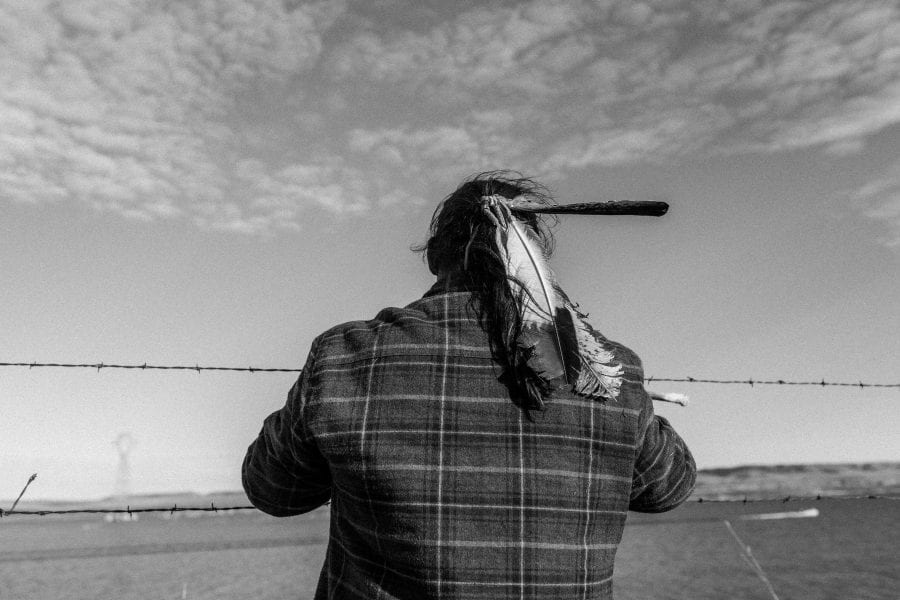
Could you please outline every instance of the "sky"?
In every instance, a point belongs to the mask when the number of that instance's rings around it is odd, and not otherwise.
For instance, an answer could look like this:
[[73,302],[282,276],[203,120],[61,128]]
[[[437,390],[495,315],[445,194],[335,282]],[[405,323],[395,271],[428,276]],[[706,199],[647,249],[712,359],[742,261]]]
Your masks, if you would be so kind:
[[[0,362],[134,363],[301,368],[314,337],[331,326],[415,301],[434,281],[412,245],[423,242],[434,206],[467,176],[486,169],[515,169],[547,185],[560,203],[614,200],[664,200],[672,207],[665,217],[560,217],[552,266],[567,294],[589,312],[594,327],[640,354],[647,376],[900,383],[900,7],[894,2],[631,1],[502,2],[298,1],[0,0]],[[132,493],[239,490],[241,459],[266,415],[282,406],[294,374],[98,370],[0,367],[0,498],[14,498],[35,472],[28,498],[96,499],[113,493],[123,471],[113,441],[126,431],[134,438],[126,478]],[[686,439],[700,468],[753,464],[900,460],[900,392],[896,389],[655,383],[649,389],[689,394],[689,407],[655,404]]]

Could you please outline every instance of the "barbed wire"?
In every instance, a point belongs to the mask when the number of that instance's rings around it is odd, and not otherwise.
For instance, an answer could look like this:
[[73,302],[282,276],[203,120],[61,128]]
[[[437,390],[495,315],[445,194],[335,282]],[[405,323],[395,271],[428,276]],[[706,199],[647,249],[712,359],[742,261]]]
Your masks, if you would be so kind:
[[0,367],[25,367],[32,368],[47,367],[70,368],[87,368],[99,370],[104,369],[164,370],[183,370],[200,372],[205,371],[213,371],[258,372],[285,372],[300,373],[302,369],[279,368],[241,367],[204,366],[194,365],[156,365],[144,363],[140,364],[107,364],[102,362],[98,363],[63,363],[15,362],[0,362]]
[[673,378],[660,378],[651,376],[644,379],[646,383],[660,382],[697,383],[747,385],[751,386],[758,385],[816,386],[821,387],[835,386],[842,387],[867,388],[900,388],[900,383],[865,383],[861,381],[853,382],[830,382],[823,379],[816,381],[793,381],[780,379],[768,380],[750,378],[746,379],[709,379],[689,377]]
[[852,495],[848,494],[834,495],[790,495],[775,497],[754,498],[750,497],[736,498],[732,497],[724,498],[705,498],[701,497],[693,498],[689,498],[687,502],[701,503],[739,503],[743,504],[754,503],[769,503],[778,502],[782,503],[797,502],[830,501],[861,500],[900,500],[900,494],[862,494]]
[[221,512],[226,513],[232,511],[259,510],[255,507],[250,505],[242,506],[230,506],[218,507],[212,504],[208,507],[180,507],[176,505],[169,507],[141,508],[132,508],[128,505],[126,508],[112,509],[77,508],[56,510],[47,509],[31,510],[17,510],[5,511],[0,508],[0,518],[17,515],[30,516],[62,515],[73,514],[124,514],[131,515],[143,513],[167,513],[171,514],[185,512]]
[[[0,362],[0,367],[55,368],[81,368],[101,370],[106,369],[150,370],[176,370],[201,372],[212,371],[263,373],[300,373],[303,369],[293,368],[204,366],[196,365],[160,365],[144,363],[139,364],[99,363],[22,362],[21,362]],[[658,382],[675,383],[695,383],[737,385],[771,385],[866,388],[900,388],[900,383],[868,383],[860,381],[852,382],[843,382],[819,380],[796,381],[780,379],[725,379],[697,378],[689,376],[679,377],[659,377],[649,376],[643,380],[648,383]]]
[[[5,511],[0,508],[0,518],[15,516],[36,516],[59,515],[88,514],[123,514],[131,515],[143,513],[165,513],[172,514],[186,512],[203,512],[226,513],[235,511],[260,510],[251,505],[229,506],[217,506],[212,502],[209,506],[194,506],[180,507],[176,504],[171,507],[136,508],[131,507],[112,509],[82,508],[61,509],[15,510]],[[817,495],[813,496],[791,495],[775,497],[757,498],[748,497],[742,498],[690,498],[686,503],[747,504],[829,501],[868,500],[900,500],[900,495],[864,494],[866,495]]]

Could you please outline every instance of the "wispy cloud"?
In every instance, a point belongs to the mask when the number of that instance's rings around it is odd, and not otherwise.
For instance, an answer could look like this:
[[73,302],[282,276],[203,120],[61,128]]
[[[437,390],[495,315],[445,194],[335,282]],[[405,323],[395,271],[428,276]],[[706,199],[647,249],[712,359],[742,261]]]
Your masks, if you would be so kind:
[[900,120],[900,9],[890,3],[836,2],[814,6],[801,3],[667,3],[662,9],[631,1],[596,4],[531,2],[504,9],[476,9],[422,33],[394,30],[362,32],[336,50],[331,59],[336,76],[406,86],[438,105],[465,102],[464,118],[476,107],[511,107],[519,109],[518,126],[530,125],[529,133],[551,143],[553,151],[537,160],[561,168],[663,157],[715,147],[716,151],[768,150],[834,144],[848,144]]
[[[862,152],[868,136],[900,122],[900,7],[889,2],[771,3],[746,2],[714,3],[701,2],[643,3],[624,0],[598,3],[558,2],[524,2],[510,7],[473,10],[423,29],[399,30],[387,21],[377,22],[327,54],[335,80],[363,79],[375,86],[391,86],[424,99],[453,129],[469,156],[488,164],[513,164],[528,171],[555,174],[582,168],[740,152],[774,153],[794,149],[819,149],[835,157]],[[385,154],[398,161],[423,155],[416,150],[423,135],[440,128],[433,123],[414,128],[356,130],[350,140],[390,138]],[[866,213],[873,218],[892,219],[889,201]]]
[[849,198],[867,217],[888,225],[883,240],[886,245],[894,247],[900,247],[900,160],[885,171],[882,177],[877,178],[860,187],[849,194]]
[[[252,225],[278,217],[228,197],[234,181],[234,164],[249,148],[250,121],[236,122],[235,117],[258,88],[282,93],[293,77],[312,69],[322,49],[321,34],[334,20],[336,10],[326,3],[305,5],[290,11],[270,2],[229,0],[213,3],[151,3],[101,0],[95,1],[4,3],[0,8],[0,31],[4,46],[0,66],[0,155],[3,197],[14,201],[37,202],[69,199],[138,219],[155,219],[190,215],[201,223],[242,222]],[[264,173],[263,182],[283,178],[280,170]],[[337,196],[331,206],[338,211],[346,207]],[[267,190],[249,185],[250,197]],[[334,165],[319,164],[324,171],[334,170]]]
[[891,2],[734,2],[534,1],[460,9],[453,2],[427,8],[409,2],[351,3],[278,3],[252,0],[156,5],[131,0],[7,3],[0,7],[0,195],[19,202],[75,201],[140,219],[189,218],[204,226],[251,232],[296,227],[309,207],[351,214],[410,200],[408,181],[424,173],[454,180],[465,172],[502,166],[551,175],[599,165],[678,160],[680,156],[816,148],[839,157],[863,150],[868,136],[900,122],[900,7]]

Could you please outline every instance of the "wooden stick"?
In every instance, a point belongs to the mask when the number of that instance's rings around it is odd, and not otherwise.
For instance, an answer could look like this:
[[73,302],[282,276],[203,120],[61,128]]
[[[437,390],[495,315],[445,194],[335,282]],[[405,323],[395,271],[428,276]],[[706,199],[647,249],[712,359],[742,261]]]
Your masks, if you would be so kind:
[[550,214],[608,215],[629,215],[652,216],[663,216],[668,210],[669,206],[666,202],[654,201],[627,201],[567,204],[563,205],[546,205],[523,201],[509,204],[512,210],[526,212]]
[[673,403],[683,406],[688,406],[689,400],[686,395],[678,393],[662,393],[649,391],[648,393],[652,400]]
[[36,478],[37,474],[36,473],[31,475],[19,495],[13,503],[11,508],[6,512],[10,512],[14,511],[19,501],[22,497],[29,486]]

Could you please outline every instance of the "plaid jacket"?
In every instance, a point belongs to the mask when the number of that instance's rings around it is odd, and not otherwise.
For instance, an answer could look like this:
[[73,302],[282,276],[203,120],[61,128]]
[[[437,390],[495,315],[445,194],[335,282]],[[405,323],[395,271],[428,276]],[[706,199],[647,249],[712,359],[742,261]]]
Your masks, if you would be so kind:
[[331,501],[329,545],[315,598],[421,599],[436,598],[612,598],[613,562],[628,510],[660,513],[685,501],[694,485],[695,465],[687,447],[665,419],[654,415],[637,355],[612,341],[626,378],[617,401],[599,402],[559,391],[530,419],[512,403],[488,348],[487,336],[467,308],[471,293],[439,283],[420,300],[404,308],[385,308],[373,320],[345,323],[316,338],[305,366],[284,407],[266,418],[261,433],[249,448],[243,466],[243,485],[251,501],[263,511],[280,517],[301,514]]

